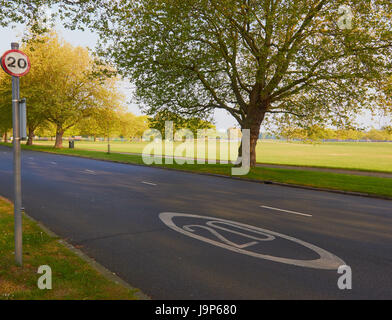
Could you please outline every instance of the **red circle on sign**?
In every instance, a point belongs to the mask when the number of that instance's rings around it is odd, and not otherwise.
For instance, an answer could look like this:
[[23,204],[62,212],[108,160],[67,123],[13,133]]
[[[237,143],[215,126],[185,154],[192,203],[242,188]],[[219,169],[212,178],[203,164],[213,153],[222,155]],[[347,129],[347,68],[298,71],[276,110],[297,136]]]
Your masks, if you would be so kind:
[[[30,61],[27,55],[23,52],[19,50],[13,49],[14,50],[9,50],[5,52],[1,58],[1,65],[4,71],[8,74],[12,76],[19,77],[21,77],[27,74],[30,70],[31,66]],[[25,57],[27,63],[27,67],[25,71],[22,73],[15,73],[10,70],[9,69],[6,65],[6,63],[5,61],[8,55],[15,52],[20,54],[24,57]]]

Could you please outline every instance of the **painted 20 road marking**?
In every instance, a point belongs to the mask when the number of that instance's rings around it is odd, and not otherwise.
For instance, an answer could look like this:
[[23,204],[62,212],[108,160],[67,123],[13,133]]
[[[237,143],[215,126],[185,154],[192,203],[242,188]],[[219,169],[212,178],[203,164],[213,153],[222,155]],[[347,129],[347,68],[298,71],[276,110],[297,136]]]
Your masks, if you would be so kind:
[[[162,212],[159,216],[163,223],[173,230],[188,236],[202,241],[228,250],[258,258],[297,266],[328,270],[337,270],[339,266],[346,265],[344,261],[335,255],[319,247],[296,238],[272,231],[241,223],[228,220],[197,215],[169,212]],[[272,241],[277,238],[281,238],[301,245],[313,251],[319,255],[319,259],[309,260],[303,260],[280,257],[263,254],[248,250],[253,246],[264,241]],[[228,239],[216,230],[220,230],[250,239],[247,243],[243,244],[236,243]],[[178,217],[195,219],[198,223],[203,222],[206,224],[188,224],[181,227],[177,226],[173,220]],[[218,241],[196,234],[196,229],[203,229],[208,231],[220,241]],[[226,227],[236,228],[241,231],[229,229]]]

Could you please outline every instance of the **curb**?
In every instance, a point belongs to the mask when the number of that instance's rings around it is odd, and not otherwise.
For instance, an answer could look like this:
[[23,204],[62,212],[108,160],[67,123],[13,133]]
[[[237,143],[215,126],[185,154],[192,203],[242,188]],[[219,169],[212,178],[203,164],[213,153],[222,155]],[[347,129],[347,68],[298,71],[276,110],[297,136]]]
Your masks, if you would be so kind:
[[118,163],[128,165],[147,167],[150,167],[159,169],[170,170],[201,175],[211,176],[242,181],[244,181],[262,184],[270,184],[275,185],[295,188],[309,190],[327,192],[354,196],[358,196],[377,199],[388,200],[392,200],[392,197],[385,196],[365,193],[332,189],[315,187],[293,184],[272,181],[264,180],[258,180],[246,178],[242,178],[205,172],[198,172],[158,166],[150,166],[142,164],[131,163],[119,161],[117,160],[99,159],[89,157],[80,155],[63,154],[47,151],[36,150],[24,149],[29,151],[46,153],[56,155],[73,157],[114,163]]
[[131,163],[119,161],[117,160],[99,159],[89,157],[80,155],[64,154],[56,153],[47,151],[29,150],[29,151],[46,153],[56,155],[73,157],[107,162],[124,164],[129,165],[145,167],[149,167],[157,169],[169,170],[181,172],[201,175],[218,177],[223,178],[256,183],[262,184],[266,184],[282,186],[295,188],[309,190],[327,192],[355,196],[386,200],[392,200],[392,197],[385,196],[365,193],[360,192],[348,191],[314,187],[301,185],[278,182],[266,180],[258,180],[218,174],[211,173],[205,172],[198,172],[158,166],[150,166],[142,164]]
[[[45,232],[50,236],[56,238],[58,242],[62,244],[68,249],[74,253],[102,275],[107,279],[130,290],[134,291],[135,289],[138,290],[138,289],[133,287],[125,281],[102,265],[93,259],[88,256],[80,250],[76,248],[44,225],[29,215],[24,211],[24,215],[29,219],[34,222]],[[133,294],[140,300],[150,300],[152,299],[143,293],[139,290]]]
[[[178,169],[173,168],[157,167],[153,167],[156,168],[170,170],[195,174],[211,176],[242,181],[264,184],[275,185],[295,188],[302,189],[317,191],[328,192],[348,195],[365,197],[386,200],[392,200],[392,197],[371,194],[358,192],[338,190],[331,189],[325,188],[320,188],[308,186],[278,182],[266,180],[258,180],[246,178],[242,178],[231,176],[210,173],[204,172],[197,172]],[[138,166],[144,166],[143,164]],[[134,164],[137,165],[139,164]]]

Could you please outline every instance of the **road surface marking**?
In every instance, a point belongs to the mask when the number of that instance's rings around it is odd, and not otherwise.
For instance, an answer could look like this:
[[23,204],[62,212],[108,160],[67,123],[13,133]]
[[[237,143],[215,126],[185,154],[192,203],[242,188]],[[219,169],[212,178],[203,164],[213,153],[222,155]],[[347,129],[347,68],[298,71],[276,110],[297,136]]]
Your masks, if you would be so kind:
[[156,186],[158,185],[153,183],[142,181],[143,184],[152,185],[152,186]]
[[84,173],[93,174],[91,175],[96,175],[95,171],[86,169],[84,172]]
[[[336,270],[342,265],[346,264],[344,261],[335,255],[319,247],[296,238],[265,229],[233,221],[217,218],[197,215],[169,212],[161,212],[159,217],[163,223],[173,230],[188,236],[213,245],[222,248],[242,254],[258,258],[286,264],[304,267],[327,270]],[[309,260],[302,260],[270,255],[243,249],[256,245],[262,246],[264,241],[272,241],[277,238],[281,238],[293,242],[313,251],[319,255],[319,259]],[[239,235],[245,238],[256,240],[243,244],[239,244],[229,240],[227,233],[224,236],[215,229],[225,230],[224,231],[235,234],[237,240]],[[192,219],[191,224],[186,224],[181,226],[176,225],[173,219],[177,217],[186,218],[187,223]],[[200,229],[208,230],[215,240],[196,233]],[[230,229],[225,228],[220,225],[230,226]],[[243,232],[233,230],[235,228]]]
[[260,206],[261,208],[265,208],[267,209],[279,211],[289,213],[303,216],[312,217],[312,215],[298,212],[287,210],[277,208],[266,206],[262,205],[264,206]]
[[56,165],[57,163],[52,161],[51,164],[52,164]]

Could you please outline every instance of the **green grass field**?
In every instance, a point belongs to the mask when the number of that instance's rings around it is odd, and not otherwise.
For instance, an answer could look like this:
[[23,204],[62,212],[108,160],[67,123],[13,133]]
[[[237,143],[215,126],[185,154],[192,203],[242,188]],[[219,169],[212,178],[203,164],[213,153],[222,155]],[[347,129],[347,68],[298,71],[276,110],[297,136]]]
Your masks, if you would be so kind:
[[[310,144],[298,142],[289,142],[265,140],[258,142],[257,149],[257,162],[261,163],[321,167],[338,168],[371,171],[392,172],[392,143],[341,142],[329,143]],[[210,153],[206,148],[207,157],[225,160],[236,160],[238,143],[217,143],[216,147],[212,146]],[[112,141],[111,150],[115,152],[142,153],[144,148],[148,143],[146,142],[136,142],[130,143]],[[86,150],[107,151],[107,142],[93,142],[75,141],[75,149]],[[54,141],[36,141],[35,144],[40,145],[52,146]],[[174,148],[178,147],[181,143],[176,142]],[[221,155],[219,150],[226,152],[226,154]],[[64,146],[68,147],[67,141],[64,141]],[[177,155],[185,155],[185,153],[178,153]]]

